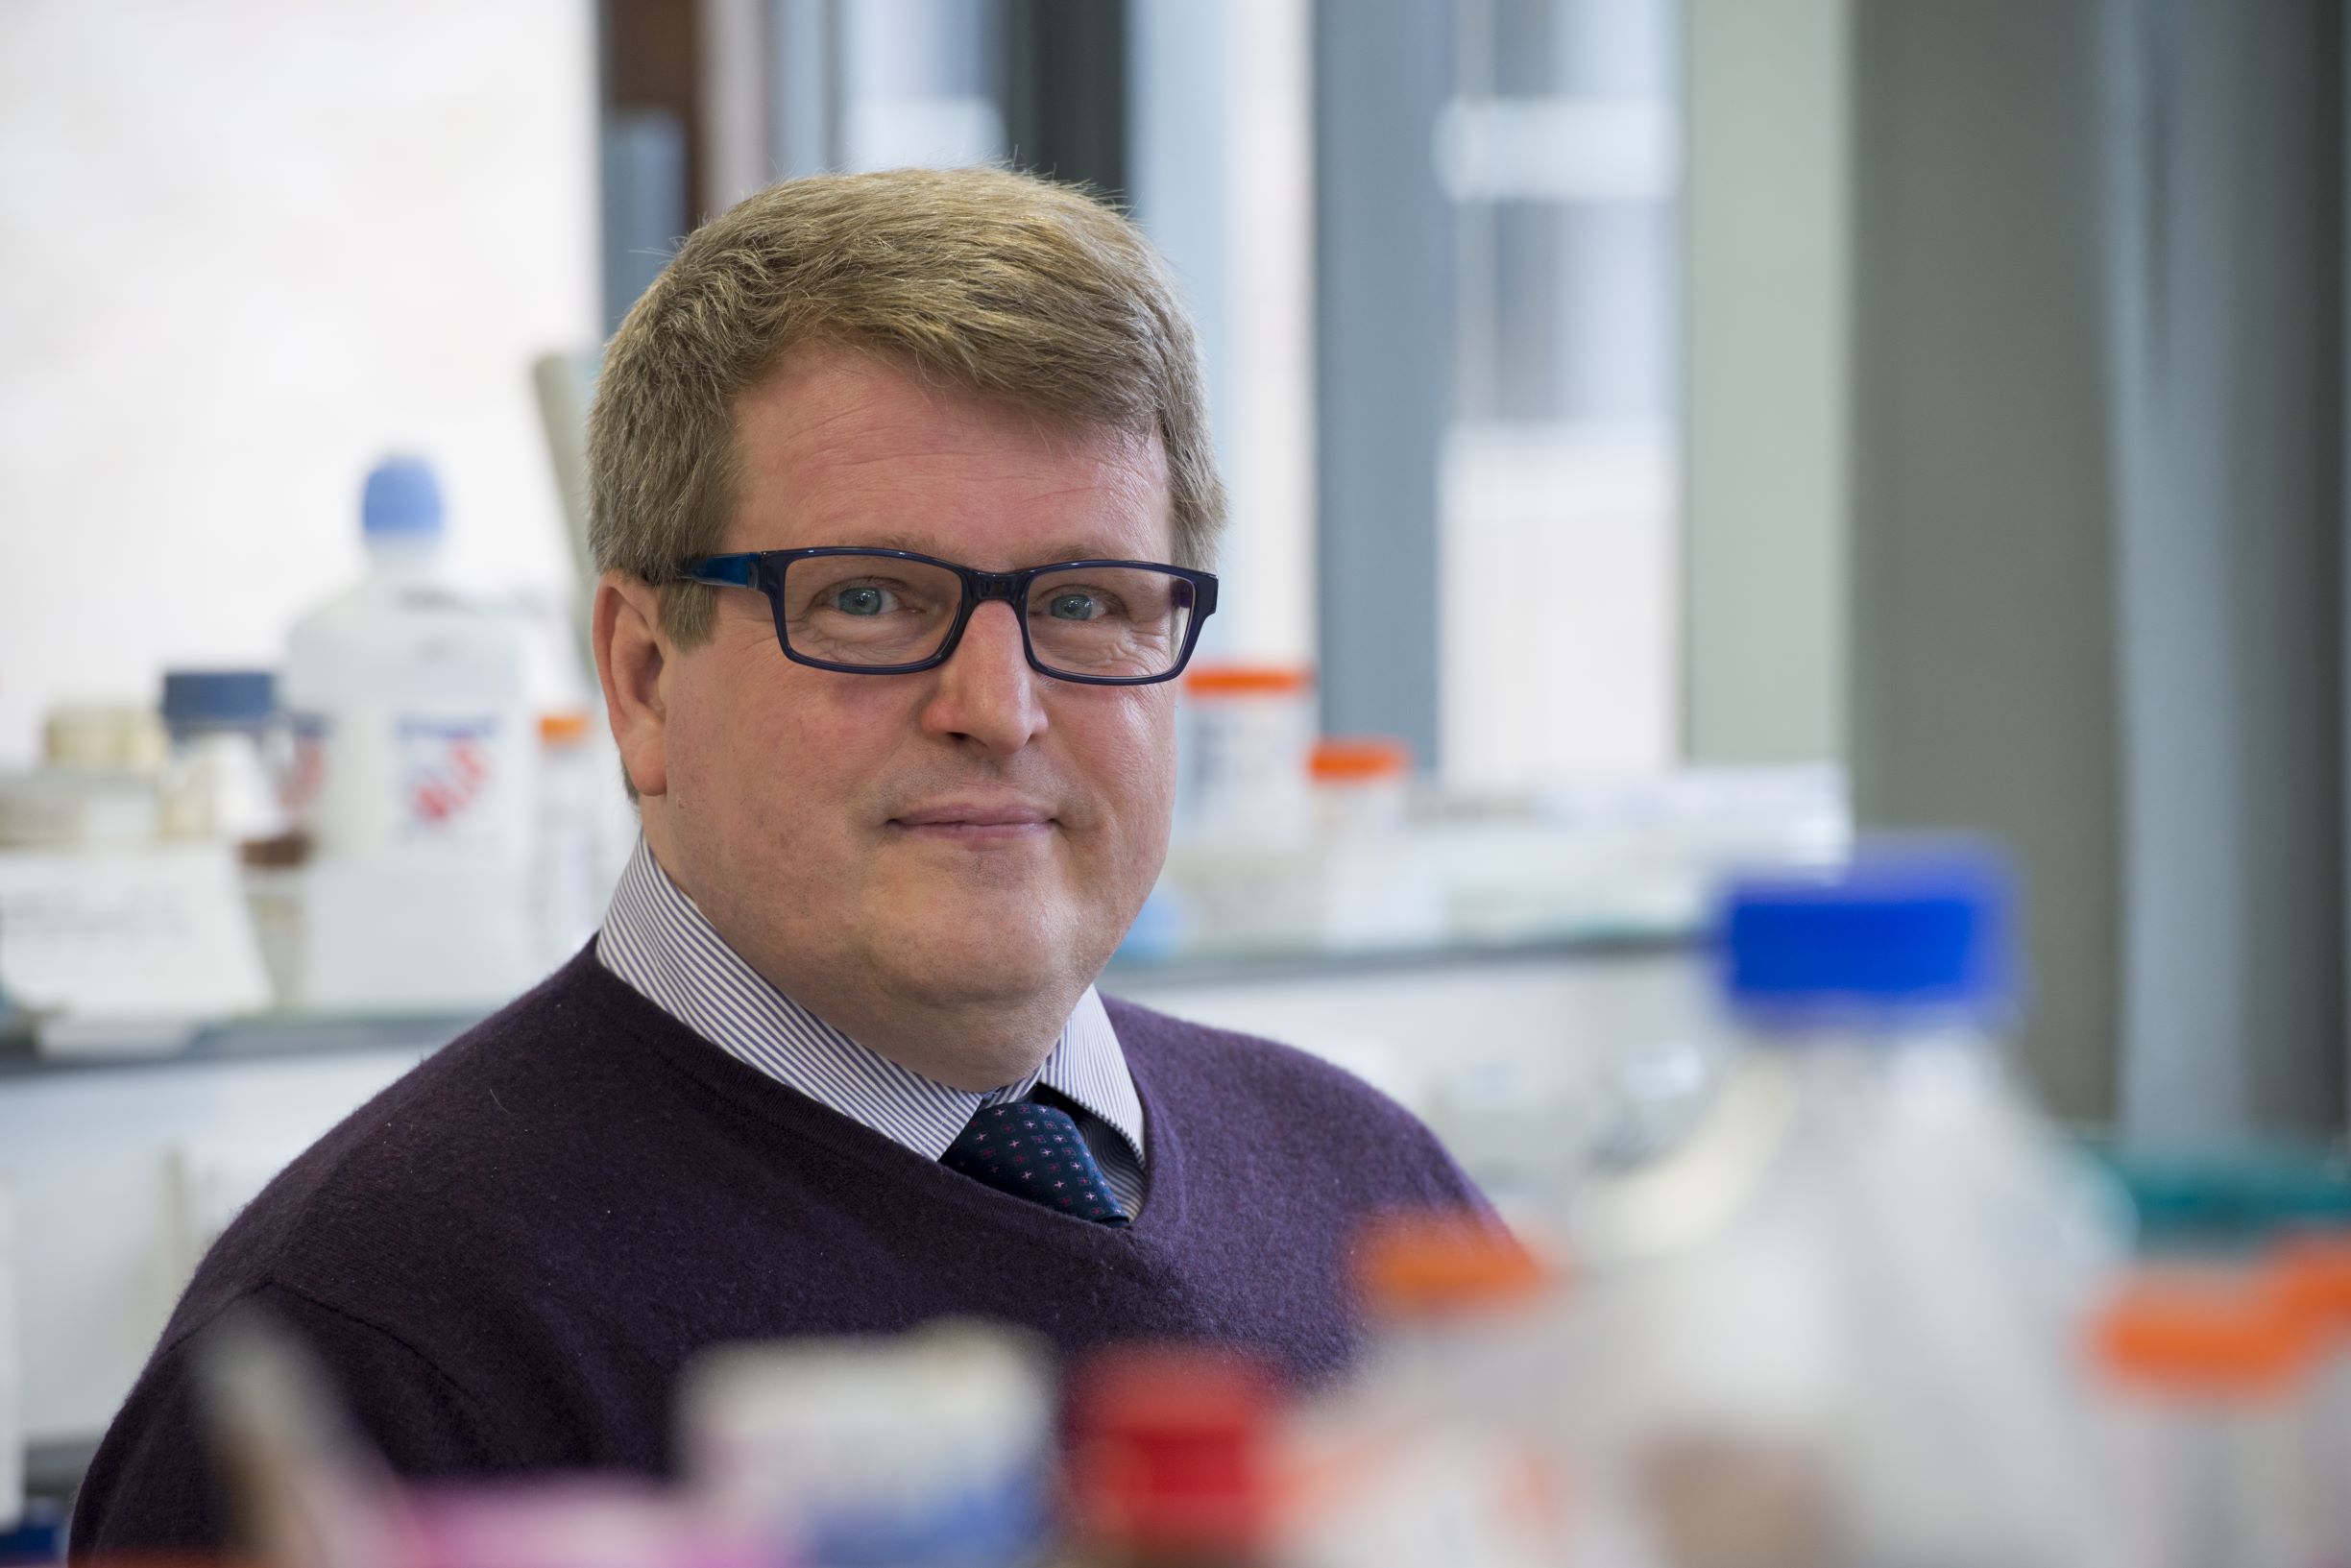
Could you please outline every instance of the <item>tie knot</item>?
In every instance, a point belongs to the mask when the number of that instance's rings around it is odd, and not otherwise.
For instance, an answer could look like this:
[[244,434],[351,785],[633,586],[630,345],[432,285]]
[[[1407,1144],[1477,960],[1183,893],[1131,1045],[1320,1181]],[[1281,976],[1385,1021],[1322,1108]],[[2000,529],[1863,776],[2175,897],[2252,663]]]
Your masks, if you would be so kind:
[[997,1190],[1078,1218],[1112,1225],[1129,1222],[1073,1118],[1057,1107],[1031,1101],[1015,1101],[981,1107],[940,1160],[943,1165]]

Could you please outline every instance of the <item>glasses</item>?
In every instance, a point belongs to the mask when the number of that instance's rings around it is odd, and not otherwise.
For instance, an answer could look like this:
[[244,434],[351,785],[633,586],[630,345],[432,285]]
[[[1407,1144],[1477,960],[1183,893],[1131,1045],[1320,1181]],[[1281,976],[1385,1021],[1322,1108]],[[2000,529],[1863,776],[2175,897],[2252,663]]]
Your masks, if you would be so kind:
[[936,667],[952,656],[977,606],[1001,599],[1018,612],[1029,665],[1058,680],[1107,686],[1146,685],[1170,680],[1181,672],[1217,598],[1217,578],[1211,573],[1151,563],[1105,560],[1054,563],[999,574],[910,552],[843,546],[714,555],[687,563],[679,570],[680,581],[757,589],[768,597],[783,652],[796,663],[833,671],[865,674],[912,673]]

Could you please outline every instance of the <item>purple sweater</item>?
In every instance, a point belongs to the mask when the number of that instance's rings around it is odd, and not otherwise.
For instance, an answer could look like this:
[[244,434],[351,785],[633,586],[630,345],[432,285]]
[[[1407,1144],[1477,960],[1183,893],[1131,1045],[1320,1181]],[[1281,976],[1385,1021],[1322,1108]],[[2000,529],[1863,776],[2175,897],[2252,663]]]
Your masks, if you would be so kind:
[[1296,1050],[1112,1001],[1108,1004],[1144,1108],[1151,1152],[1147,1202],[1131,1229],[1101,1227],[990,1190],[798,1095],[698,1038],[582,953],[532,992],[444,1049],[345,1121],[270,1185],[207,1255],[91,1463],[73,1518],[73,1555],[217,1546],[227,1531],[191,1405],[188,1340],[233,1301],[252,1299],[303,1336],[336,1378],[353,1412],[401,1473],[439,1477],[596,1467],[661,1473],[667,1465],[672,1383],[696,1350],[719,1342],[797,1335],[891,1332],[949,1314],[995,1318],[1037,1330],[1064,1353],[1125,1338],[1193,1339],[1250,1347],[1310,1381],[1342,1365],[1356,1335],[1345,1289],[1345,1242],[1359,1218],[1388,1207],[1485,1205],[1426,1128],[1362,1083]]

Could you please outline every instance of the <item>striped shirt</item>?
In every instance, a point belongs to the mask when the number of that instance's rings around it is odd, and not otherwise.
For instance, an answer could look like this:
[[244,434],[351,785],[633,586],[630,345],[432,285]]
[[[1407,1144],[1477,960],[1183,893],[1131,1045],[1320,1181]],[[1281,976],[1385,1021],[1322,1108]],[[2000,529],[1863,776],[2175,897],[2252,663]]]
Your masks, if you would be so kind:
[[1117,1200],[1130,1217],[1139,1213],[1144,1190],[1143,1112],[1112,1025],[1096,990],[1087,988],[1044,1063],[1030,1075],[993,1091],[968,1091],[939,1083],[852,1041],[772,986],[721,938],[699,908],[664,872],[642,838],[616,888],[594,949],[601,965],[679,1022],[748,1066],[931,1160],[942,1156],[981,1106],[1035,1098],[1041,1088],[1066,1099]]

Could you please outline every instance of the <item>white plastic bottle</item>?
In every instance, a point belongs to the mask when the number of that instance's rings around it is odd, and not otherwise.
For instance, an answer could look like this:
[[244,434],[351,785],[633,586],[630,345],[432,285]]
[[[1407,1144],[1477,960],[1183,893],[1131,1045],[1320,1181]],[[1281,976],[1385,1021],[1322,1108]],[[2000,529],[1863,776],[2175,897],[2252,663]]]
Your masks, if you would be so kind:
[[2082,1330],[2120,1243],[2092,1187],[2007,1086],[1991,1041],[2013,1002],[2009,890],[1989,856],[1943,849],[1866,855],[1838,874],[1760,879],[1733,888],[1722,916],[1721,981],[1741,1046],[1710,1107],[1678,1147],[1588,1190],[1582,1210],[1594,1464],[1633,1492],[1666,1557],[1683,1563],[1935,1564],[1940,1568],[2095,1568],[2113,1553],[2097,1510],[2093,1411],[2078,1354]]
[[530,892],[537,731],[525,686],[526,629],[516,615],[457,591],[444,571],[442,497],[431,469],[419,459],[391,457],[368,475],[361,519],[369,567],[363,581],[299,621],[291,634],[283,694],[300,748],[296,805],[314,850],[305,883],[298,1001],[316,1007],[475,1007],[503,1001],[537,974]]
[[570,958],[597,932],[611,889],[600,838],[599,791],[605,781],[598,774],[592,717],[586,711],[568,709],[543,713],[538,720],[540,802],[534,895],[543,966],[551,968]]

